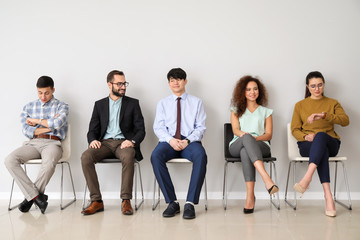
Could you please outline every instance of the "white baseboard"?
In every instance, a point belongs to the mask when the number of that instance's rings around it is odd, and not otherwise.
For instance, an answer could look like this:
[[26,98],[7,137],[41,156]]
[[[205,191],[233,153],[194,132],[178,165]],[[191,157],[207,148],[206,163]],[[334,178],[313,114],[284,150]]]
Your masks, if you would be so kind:
[[[312,199],[316,200],[320,200],[324,199],[323,192],[306,192],[301,199],[308,200]],[[120,192],[102,192],[103,199],[120,199]],[[245,199],[245,192],[230,192],[228,195],[228,199]],[[208,199],[218,200],[222,199],[222,192],[208,192]],[[256,198],[259,199],[269,199],[269,195],[265,192],[255,192]],[[60,199],[60,192],[46,192],[50,199]],[[337,199],[342,200],[347,200],[347,192],[337,192]],[[10,196],[10,192],[0,192],[0,200],[8,200]],[[360,200],[360,192],[350,192],[351,200]],[[20,192],[13,192],[13,199],[20,200],[24,198],[23,194]],[[186,199],[187,192],[177,192],[177,196],[179,200]],[[153,192],[144,192],[144,199],[153,199]],[[64,199],[72,199],[72,193],[70,192],[64,192]],[[84,192],[76,192],[76,198],[80,200],[84,197]],[[284,192],[279,192],[279,198],[284,200]],[[293,199],[293,193],[289,191],[288,195],[288,199]],[[201,195],[201,199],[204,199],[204,194],[202,191]],[[138,191],[138,198],[141,198],[141,195]],[[164,195],[160,194],[162,200]],[[300,194],[297,194],[297,198],[299,198]],[[134,199],[134,193],[133,196]]]

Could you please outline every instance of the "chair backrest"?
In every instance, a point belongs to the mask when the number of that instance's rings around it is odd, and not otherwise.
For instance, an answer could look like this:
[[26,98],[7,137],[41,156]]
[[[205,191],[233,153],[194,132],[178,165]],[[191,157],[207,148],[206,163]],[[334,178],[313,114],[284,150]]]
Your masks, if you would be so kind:
[[232,127],[230,123],[225,123],[224,126],[224,154],[225,158],[232,158],[232,157],[229,151],[229,144],[232,139],[233,139],[234,135],[232,131]]
[[62,159],[61,157],[60,161],[68,161],[70,159],[71,151],[71,129],[70,124],[68,124],[68,128],[67,133],[65,138],[62,142],[62,146],[63,150]]
[[294,160],[295,158],[300,157],[299,150],[298,151],[297,141],[293,135],[292,136],[291,129],[291,123],[288,123],[287,126],[287,131],[288,149],[288,156],[290,160]]

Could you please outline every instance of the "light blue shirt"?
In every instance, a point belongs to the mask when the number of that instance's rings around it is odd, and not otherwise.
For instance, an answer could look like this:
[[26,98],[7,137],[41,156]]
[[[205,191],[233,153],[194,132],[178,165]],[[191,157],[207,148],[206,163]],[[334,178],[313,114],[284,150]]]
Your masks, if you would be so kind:
[[[185,92],[181,97],[180,103],[181,105],[181,135],[185,137],[191,141],[189,142],[200,141],[202,139],[206,129],[205,125],[206,115],[201,99],[200,99]],[[157,105],[156,114],[153,127],[154,131],[160,142],[168,142],[172,139],[175,134],[176,130],[177,118],[177,98],[179,97],[173,94],[159,101]]]
[[[255,137],[262,135],[265,133],[265,119],[272,115],[273,111],[274,110],[259,105],[257,109],[252,113],[246,108],[245,112],[243,114],[239,119],[240,126],[240,130],[244,132],[248,132],[250,134]],[[238,136],[234,135],[234,136],[233,140],[229,143],[229,146],[239,138]],[[236,112],[236,108],[232,107],[231,110],[232,111]],[[270,148],[270,145],[268,141],[264,141],[264,143],[266,143]]]
[[121,107],[122,103],[122,98],[116,101],[113,101],[109,96],[109,120],[106,132],[104,138],[105,139],[113,138],[114,139],[123,139],[125,138],[121,131],[119,123]]

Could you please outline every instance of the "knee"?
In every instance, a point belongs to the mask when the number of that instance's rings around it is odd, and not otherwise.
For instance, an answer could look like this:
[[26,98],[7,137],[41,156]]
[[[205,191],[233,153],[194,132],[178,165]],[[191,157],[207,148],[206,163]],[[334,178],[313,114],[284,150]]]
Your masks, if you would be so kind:
[[127,149],[123,149],[120,155],[120,159],[123,165],[134,164],[135,152],[134,148],[125,148]]
[[85,166],[90,164],[93,163],[93,154],[91,154],[91,152],[87,150],[83,152],[81,158],[81,162],[82,166]]
[[10,169],[17,165],[16,160],[15,158],[10,155],[6,157],[4,161],[4,165],[5,165],[7,169]]
[[250,134],[245,134],[243,137],[244,143],[249,142],[255,142],[256,141],[254,137]]
[[166,158],[165,153],[165,151],[158,146],[160,145],[157,145],[153,151],[150,158],[152,165],[157,164],[160,162],[161,162],[161,160]]
[[324,139],[329,135],[324,132],[319,132],[315,135],[314,139],[315,141],[315,139],[320,140]]
[[205,151],[202,151],[195,155],[194,156],[193,162],[195,162],[201,166],[206,166],[207,164],[207,155]]
[[151,163],[153,166],[157,164],[159,161],[160,156],[161,158],[161,153],[155,149],[152,153],[150,159]]

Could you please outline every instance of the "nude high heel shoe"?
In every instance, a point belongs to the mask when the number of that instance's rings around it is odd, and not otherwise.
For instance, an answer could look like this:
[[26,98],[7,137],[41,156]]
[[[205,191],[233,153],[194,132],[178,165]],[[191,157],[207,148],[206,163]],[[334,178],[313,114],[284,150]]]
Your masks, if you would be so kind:
[[336,210],[325,210],[326,217],[327,216],[332,217],[336,217]]
[[302,197],[304,193],[309,187],[305,188],[304,188],[298,183],[296,183],[293,187],[296,192],[301,193],[300,198]]

